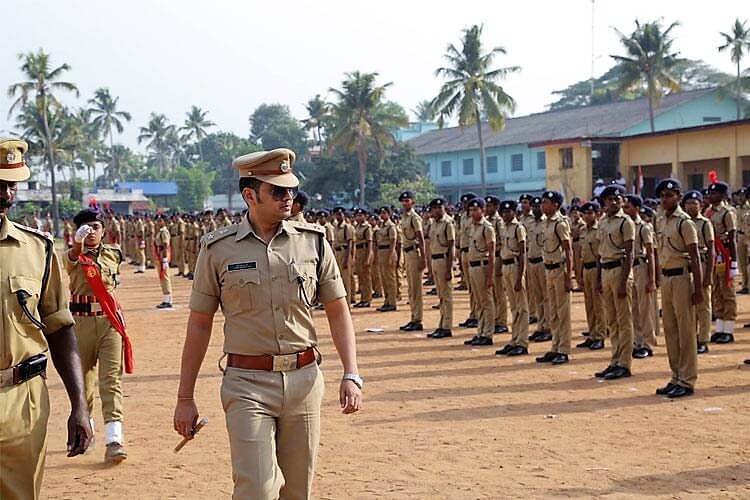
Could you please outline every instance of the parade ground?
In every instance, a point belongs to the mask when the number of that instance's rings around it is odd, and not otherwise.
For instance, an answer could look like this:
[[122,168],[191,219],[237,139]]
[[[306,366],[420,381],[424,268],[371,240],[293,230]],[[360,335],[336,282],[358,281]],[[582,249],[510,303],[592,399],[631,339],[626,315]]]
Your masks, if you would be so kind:
[[[710,346],[710,353],[699,357],[699,377],[694,396],[674,401],[653,394],[670,379],[662,336],[652,358],[633,361],[633,377],[609,382],[598,381],[593,375],[609,363],[609,343],[603,351],[573,349],[570,363],[559,367],[535,364],[534,357],[545,352],[550,343],[531,344],[529,357],[499,358],[493,355],[511,336],[496,334],[493,347],[473,348],[462,345],[475,331],[455,327],[453,339],[429,340],[424,337],[437,325],[436,296],[425,296],[425,332],[403,333],[397,328],[409,320],[409,307],[403,300],[394,314],[354,309],[360,371],[365,380],[365,409],[351,417],[340,414],[337,391],[341,371],[322,310],[315,313],[327,385],[322,412],[323,428],[313,496],[326,499],[397,498],[425,499],[522,498],[750,498],[750,366],[742,364],[750,355],[750,329],[738,328],[734,345]],[[124,265],[119,295],[135,350],[136,371],[124,378],[125,406],[125,446],[130,457],[118,467],[104,466],[103,425],[98,398],[94,413],[98,441],[87,455],[70,459],[65,456],[66,419],[69,409],[62,384],[52,368],[49,375],[52,410],[49,425],[46,475],[42,489],[42,497],[58,499],[105,498],[229,498],[232,490],[229,447],[219,395],[221,376],[216,364],[222,352],[222,314],[217,312],[213,336],[196,388],[197,407],[210,423],[178,455],[173,450],[179,439],[172,426],[191,282],[175,276],[175,309],[155,310],[162,297],[154,270],[135,276],[133,267]],[[573,344],[581,342],[585,319],[582,293],[573,294]],[[467,317],[467,292],[455,293],[455,324]],[[750,321],[750,296],[738,296],[738,327]],[[383,328],[383,333],[366,332],[367,328]]]

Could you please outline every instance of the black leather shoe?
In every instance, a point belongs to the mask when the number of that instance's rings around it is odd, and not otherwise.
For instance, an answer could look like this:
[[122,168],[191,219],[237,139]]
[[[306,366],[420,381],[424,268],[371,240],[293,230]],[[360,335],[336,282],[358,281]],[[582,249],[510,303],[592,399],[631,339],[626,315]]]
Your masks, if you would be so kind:
[[388,312],[395,311],[397,310],[395,305],[384,305],[376,309],[379,312]]
[[461,291],[468,290],[468,287],[465,285],[459,285],[454,288],[455,291]]
[[536,324],[538,322],[538,318],[537,317],[532,315],[533,316],[529,316],[529,324]]
[[538,342],[536,343],[550,341],[552,340],[552,334],[549,332],[542,332],[539,336],[534,339],[534,342]]
[[581,332],[581,334],[583,337],[590,337],[590,332],[588,331],[585,331]]
[[569,358],[567,354],[559,353],[550,361],[553,365],[559,365],[564,364],[569,362]]
[[432,279],[428,279],[423,282],[423,286],[434,286],[435,283],[434,282]]
[[360,301],[356,303],[351,307],[355,308],[359,308],[363,306],[361,306],[362,302]]
[[536,362],[541,363],[545,363],[550,362],[557,356],[557,352],[548,352],[543,355],[544,356],[538,357],[536,358]]
[[382,298],[382,294],[377,292],[374,292],[372,296],[374,298]]
[[478,337],[470,344],[473,346],[489,346],[493,345],[493,342],[491,338],[487,337]]
[[666,395],[677,385],[670,382],[663,387],[657,388],[656,390],[656,394],[659,395]]
[[467,328],[476,328],[480,325],[477,319],[470,319],[464,322],[464,327]]
[[158,309],[164,309],[173,308],[173,305],[170,303],[166,302],[162,302],[155,307]]
[[741,294],[743,295],[748,294],[750,293],[750,289],[749,291],[748,287],[743,287],[737,293],[737,294]]
[[716,332],[711,335],[710,340],[711,343],[715,343],[719,337],[723,335],[723,332]]
[[637,347],[632,350],[632,357],[638,359],[642,359],[648,357],[648,352],[642,347]]
[[588,338],[585,341],[580,343],[576,345],[576,348],[590,348],[592,343],[594,342],[594,339]]
[[458,326],[464,328],[468,328],[470,324],[473,320],[470,318],[468,318],[468,319],[458,324]]
[[590,346],[589,347],[590,350],[600,350],[604,348],[604,340],[602,339],[597,339],[599,340],[594,340]]
[[744,359],[744,363],[750,365],[750,359],[746,359],[745,361]]
[[408,329],[406,328],[408,328],[413,324],[412,321],[409,321],[407,324],[400,326],[399,330],[404,331]]
[[697,354],[704,354],[709,352],[708,344],[704,342],[698,342],[697,347]]
[[617,367],[615,366],[609,365],[603,370],[594,374],[596,378],[602,378],[606,375],[611,371]]
[[743,325],[743,328],[750,328],[750,323],[747,323]]
[[440,304],[438,303],[439,304],[435,304],[431,306],[433,310],[434,309],[440,309]]
[[434,288],[433,288],[427,292],[426,291],[426,295],[429,295],[434,296],[438,294],[437,290]]
[[512,344],[507,344],[501,349],[496,351],[494,355],[505,355],[509,352],[514,349],[515,346],[511,345]]
[[447,338],[452,337],[452,331],[448,329],[438,329],[428,336],[435,339]]
[[479,338],[479,337],[475,335],[472,338],[465,341],[464,340],[464,345],[473,345],[474,341]]
[[621,378],[630,377],[632,372],[627,368],[616,366],[611,369],[608,373],[604,374],[602,378],[605,380],[613,380]]
[[543,332],[539,330],[535,331],[528,337],[529,342],[530,341],[534,341],[539,335],[543,334]]
[[734,338],[733,334],[727,333],[723,333],[716,339],[715,343],[720,344],[728,344],[734,342]]
[[363,308],[367,308],[371,307],[371,303],[368,301],[362,301],[360,307]]
[[525,347],[521,346],[517,346],[507,353],[508,356],[514,356],[527,355],[529,350]]
[[673,399],[679,398],[692,395],[694,391],[693,388],[681,386],[676,384],[666,395],[668,398]]
[[405,325],[405,327],[401,329],[406,332],[417,331],[422,331],[423,327],[422,323],[412,322],[412,323]]
[[494,333],[496,334],[500,334],[505,333],[509,331],[508,327],[504,325],[495,325],[494,329]]

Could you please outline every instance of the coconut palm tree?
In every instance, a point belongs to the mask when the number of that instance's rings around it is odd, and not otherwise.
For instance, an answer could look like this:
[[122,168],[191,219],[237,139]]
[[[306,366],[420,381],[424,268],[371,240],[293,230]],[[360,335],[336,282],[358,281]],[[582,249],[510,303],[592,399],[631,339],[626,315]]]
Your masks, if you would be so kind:
[[190,111],[186,113],[186,119],[183,127],[180,128],[180,131],[184,132],[181,138],[184,141],[194,140],[198,147],[200,160],[204,162],[204,159],[201,142],[208,134],[206,130],[216,124],[206,118],[208,111],[204,111],[193,104]]
[[330,111],[329,106],[321,97],[318,93],[314,98],[309,100],[306,106],[309,118],[302,120],[306,130],[312,130],[315,143],[319,148],[322,144],[322,131],[325,121],[329,116]]
[[481,38],[483,26],[476,25],[464,30],[460,49],[449,43],[445,57],[449,65],[436,69],[436,75],[449,79],[442,86],[437,96],[430,103],[430,107],[438,118],[438,126],[443,127],[445,119],[457,113],[459,127],[477,126],[480,154],[480,176],[482,195],[486,194],[485,165],[485,152],[481,118],[486,117],[491,129],[496,132],[504,128],[506,114],[515,110],[515,101],[497,82],[520,70],[519,66],[512,66],[493,69],[493,62],[498,54],[505,55],[507,51],[502,47],[496,47],[485,53]]
[[175,126],[168,124],[166,116],[163,114],[152,113],[149,121],[146,127],[141,127],[140,132],[137,139],[139,144],[148,141],[147,147],[155,156],[158,160],[160,176],[165,173],[167,166],[167,157],[169,150],[168,138]]
[[384,99],[385,91],[391,84],[376,85],[377,73],[362,73],[357,71],[347,74],[341,89],[329,89],[338,100],[331,105],[334,127],[330,140],[331,148],[341,148],[350,153],[356,154],[359,168],[359,205],[365,205],[365,182],[369,147],[374,144],[381,162],[387,144],[395,144],[396,140],[392,132],[396,127],[408,125],[408,119],[405,113],[395,113]]
[[[87,110],[93,116],[93,124],[100,132],[104,137],[108,137],[110,150],[114,147],[113,136],[113,129],[121,134],[124,131],[123,120],[127,122],[131,121],[131,116],[129,112],[117,110],[119,97],[113,97],[108,88],[100,88],[96,90],[93,98],[88,101],[93,106]],[[115,172],[113,165],[110,165],[110,172]]]
[[724,38],[724,44],[718,47],[719,52],[729,50],[731,59],[736,65],[736,117],[739,121],[741,117],[741,103],[742,99],[741,78],[741,61],[746,51],[750,51],[750,27],[746,27],[747,21],[740,22],[738,17],[732,27],[731,35],[721,31],[720,35]]
[[416,117],[419,122],[429,122],[435,118],[435,112],[431,105],[431,100],[421,100],[412,111]]
[[22,62],[21,69],[27,80],[10,85],[7,91],[8,97],[13,98],[18,96],[9,109],[9,118],[13,111],[27,104],[33,96],[36,109],[43,131],[46,148],[44,152],[50,174],[52,201],[53,223],[55,234],[59,231],[59,211],[57,199],[54,151],[55,147],[49,122],[50,113],[62,106],[55,93],[59,90],[71,92],[78,96],[79,92],[75,84],[60,79],[64,73],[70,70],[70,65],[64,64],[53,68],[48,54],[40,48],[36,53],[32,52],[18,55],[18,59]]
[[665,90],[674,91],[681,90],[678,80],[671,71],[675,64],[678,53],[671,50],[674,39],[670,35],[674,28],[680,25],[676,21],[668,26],[666,30],[662,29],[661,21],[653,21],[642,24],[636,19],[636,29],[628,37],[615,28],[627,55],[611,55],[612,58],[621,63],[622,70],[618,86],[619,91],[631,91],[646,86],[649,108],[649,118],[651,131],[655,132],[654,117],[654,108],[657,107]]

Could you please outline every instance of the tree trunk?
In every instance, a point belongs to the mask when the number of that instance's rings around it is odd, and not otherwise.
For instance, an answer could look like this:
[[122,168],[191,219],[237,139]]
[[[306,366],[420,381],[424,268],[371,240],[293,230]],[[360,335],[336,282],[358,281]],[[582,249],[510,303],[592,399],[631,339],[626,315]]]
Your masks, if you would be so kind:
[[51,191],[52,203],[53,230],[54,234],[53,236],[57,236],[59,229],[59,209],[56,194],[56,178],[54,164],[54,149],[52,143],[52,139],[49,127],[47,112],[47,100],[45,96],[42,100],[44,108],[42,109],[43,123],[45,131],[47,146],[48,167],[50,172]]
[[736,119],[738,120],[741,118],[740,113],[741,91],[741,87],[740,83],[741,79],[740,65],[740,61],[738,58],[737,64],[737,68],[736,91]]
[[198,138],[197,143],[199,151],[199,156],[202,163],[204,160],[203,152],[201,142],[200,138],[199,140]]
[[649,74],[647,84],[647,90],[649,109],[649,113],[650,129],[652,133],[655,132],[654,113],[654,107],[655,91],[652,79]]
[[359,202],[360,206],[365,206],[365,179],[367,160],[367,155],[366,146],[360,141],[358,147],[357,152],[359,167],[359,186],[360,190],[359,197]]
[[115,166],[115,159],[113,145],[113,136],[111,126],[110,127],[109,133],[110,143],[110,149],[111,165],[110,170],[112,175],[111,184],[114,185],[115,181],[115,177],[117,177],[117,172]]
[[482,131],[481,117],[479,111],[477,111],[476,114],[478,138],[479,142],[480,156],[479,166],[480,170],[480,174],[481,192],[482,197],[485,197],[487,193],[487,189],[485,175],[485,152]]

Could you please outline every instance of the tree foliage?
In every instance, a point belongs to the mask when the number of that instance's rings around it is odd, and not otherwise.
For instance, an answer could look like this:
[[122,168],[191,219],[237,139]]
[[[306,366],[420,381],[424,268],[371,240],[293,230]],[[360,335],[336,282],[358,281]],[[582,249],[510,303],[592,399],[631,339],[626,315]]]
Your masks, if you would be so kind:
[[178,168],[174,173],[174,180],[178,187],[177,204],[179,209],[190,211],[198,211],[203,210],[205,201],[212,195],[211,186],[216,172],[207,170],[207,165],[200,162],[189,168],[183,167]]
[[257,142],[266,150],[284,147],[291,149],[300,156],[306,151],[307,146],[306,135],[301,123],[292,116],[288,106],[279,104],[261,104],[252,114],[250,118],[251,130],[251,138]]

